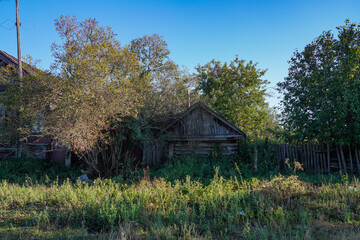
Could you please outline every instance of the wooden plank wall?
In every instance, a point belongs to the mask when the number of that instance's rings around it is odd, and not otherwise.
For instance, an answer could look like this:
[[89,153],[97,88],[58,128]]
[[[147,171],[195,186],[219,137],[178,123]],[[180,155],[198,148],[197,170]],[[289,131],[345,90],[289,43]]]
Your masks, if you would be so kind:
[[205,111],[201,109],[195,109],[193,112],[182,119],[175,125],[168,130],[177,136],[207,136],[226,135],[230,135],[239,134],[229,127],[222,123],[212,115]]
[[212,150],[217,146],[222,148],[223,150],[223,154],[228,155],[234,154],[237,153],[238,146],[238,142],[235,140],[232,140],[228,141],[183,141],[185,142],[180,141],[176,141],[174,144],[174,157],[176,158],[180,158],[185,155],[190,155],[195,154],[199,157],[205,158],[208,157]]
[[151,166],[158,165],[160,162],[163,156],[165,148],[165,143],[158,141],[160,140],[155,140],[150,144],[145,144],[143,148],[142,159],[142,163],[143,167],[146,166]]
[[360,148],[352,146],[341,146],[333,144],[315,143],[308,143],[299,145],[295,144],[281,144],[275,146],[275,150],[279,159],[279,165],[282,170],[286,170],[287,166],[286,162],[290,163],[299,162],[306,172],[319,173],[328,174],[333,171],[338,171],[340,170],[346,173],[360,173]]
[[223,154],[227,155],[236,154],[238,150],[238,140],[209,141],[204,140],[198,141],[179,141],[179,140],[162,143],[156,139],[152,144],[148,144],[144,145],[143,149],[142,158],[142,166],[155,166],[161,163],[161,159],[180,158],[184,156],[190,156],[194,154],[198,157],[203,158],[207,158],[211,152],[215,147],[219,147],[223,149]]

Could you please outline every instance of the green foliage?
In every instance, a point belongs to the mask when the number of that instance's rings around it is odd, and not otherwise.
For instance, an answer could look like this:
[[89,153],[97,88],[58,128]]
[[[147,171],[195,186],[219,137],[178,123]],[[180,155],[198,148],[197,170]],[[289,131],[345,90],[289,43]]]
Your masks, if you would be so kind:
[[257,64],[253,64],[252,61],[247,63],[237,57],[228,64],[213,60],[203,66],[199,66],[196,68],[198,72],[197,76],[199,80],[200,89],[203,95],[209,102],[212,108],[229,120],[238,126],[251,136],[256,137],[266,137],[265,130],[269,128],[273,128],[276,123],[275,114],[269,109],[268,105],[265,101],[266,86],[268,81],[262,79],[266,71],[257,68]]
[[360,53],[359,49],[360,43],[360,27],[353,23],[351,23],[347,20],[345,26],[338,27],[338,34],[337,38],[329,31],[325,32],[308,44],[302,52],[296,51],[290,61],[289,73],[284,82],[278,84],[279,91],[284,94],[283,107],[284,126],[285,126],[288,139],[312,141],[317,140],[330,143],[351,144],[360,144],[360,126],[359,122],[360,110],[360,67],[359,69]]
[[255,174],[253,164],[254,154],[253,150],[254,144],[250,144],[247,142],[240,142],[238,154],[230,156],[222,154],[222,148],[214,148],[207,159],[201,158],[197,158],[196,155],[192,156],[185,156],[181,159],[173,159],[166,163],[159,169],[155,171],[151,171],[151,176],[158,176],[172,182],[179,180],[185,180],[188,175],[193,179],[201,182],[205,185],[209,184],[217,168],[219,176],[228,179],[233,176],[240,177],[247,180],[251,179],[255,175],[262,179],[268,179],[272,176],[276,175],[279,172],[277,156],[272,147],[274,143],[268,143],[268,151],[265,150],[265,141],[257,141],[256,144],[258,151],[258,172]]
[[185,157],[180,160],[176,160],[174,159],[166,163],[163,167],[156,171],[152,172],[152,176],[156,176],[161,177],[173,182],[177,180],[185,180],[189,175],[193,179],[200,181],[207,186],[209,184],[212,178],[215,173],[215,167],[219,167],[221,175],[228,178],[236,173],[236,169],[234,168],[233,159],[222,156],[219,158],[201,159],[194,157],[190,157]]
[[[167,45],[161,36],[155,34],[135,39],[128,45],[121,45],[111,27],[103,27],[94,19],[87,19],[80,21],[74,16],[62,16],[54,22],[62,42],[52,44],[52,50],[55,60],[49,71],[42,71],[33,67],[31,73],[23,77],[20,81],[13,66],[5,68],[0,68],[0,80],[7,88],[6,94],[1,95],[0,101],[7,109],[7,120],[0,134],[7,142],[15,143],[21,137],[25,139],[35,134],[39,136],[50,136],[59,143],[77,152],[88,164],[92,172],[106,176],[118,174],[119,162],[124,165],[127,159],[132,157],[121,151],[121,139],[129,139],[141,146],[151,138],[151,128],[161,127],[153,123],[168,120],[169,116],[180,113],[199,99],[196,78],[170,60]],[[118,127],[119,122],[124,123],[125,127]],[[9,114],[12,110],[14,113],[11,119]],[[126,131],[132,134],[127,135]]]
[[81,173],[79,167],[73,167],[69,168],[62,165],[55,165],[51,163],[46,162],[42,159],[38,159],[25,157],[19,158],[11,158],[1,161],[0,162],[0,180],[5,180],[11,183],[19,183],[19,184],[27,182],[28,184],[41,183],[45,183],[50,182],[50,178],[51,180],[57,179],[61,182],[69,178],[75,181]]
[[137,88],[144,86],[140,79],[136,77],[136,67],[138,63],[135,54],[131,52],[129,46],[121,46],[110,27],[102,27],[93,19],[87,19],[81,22],[74,17],[62,16],[54,22],[63,43],[52,45],[52,50],[55,60],[51,67],[51,70],[46,72],[36,69],[29,74],[25,75],[21,81],[5,77],[9,81],[5,83],[8,87],[6,94],[7,101],[2,103],[9,109],[19,112],[20,119],[18,128],[23,136],[26,137],[34,133],[35,121],[39,122],[39,128],[36,132],[46,136],[50,136],[70,148],[83,152],[92,148],[97,141],[106,139],[106,133],[112,120],[131,115],[136,115],[136,107],[141,99]]

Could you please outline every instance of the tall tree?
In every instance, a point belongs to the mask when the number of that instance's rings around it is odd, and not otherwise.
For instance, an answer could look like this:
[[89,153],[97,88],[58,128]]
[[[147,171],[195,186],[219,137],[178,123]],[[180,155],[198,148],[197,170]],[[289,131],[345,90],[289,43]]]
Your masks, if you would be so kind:
[[[62,16],[54,22],[63,43],[59,44],[53,43],[52,50],[55,61],[51,68],[51,72],[35,71],[31,74],[24,77],[22,89],[22,118],[41,118],[41,132],[45,135],[49,135],[75,150],[85,152],[93,147],[96,142],[102,139],[106,140],[107,135],[106,131],[110,128],[112,121],[131,115],[136,115],[138,106],[141,102],[141,97],[136,89],[143,85],[140,79],[136,77],[136,67],[138,63],[135,54],[130,51],[130,46],[121,46],[110,27],[101,27],[95,19],[87,19],[81,22],[71,16]],[[8,97],[12,97],[13,102],[17,100],[19,92],[13,91],[14,95],[9,91]],[[34,125],[20,126],[23,131]]]
[[345,26],[337,27],[338,33],[337,38],[329,31],[324,32],[311,43],[307,45],[302,52],[296,51],[290,61],[289,73],[285,80],[278,84],[278,90],[285,95],[283,101],[282,99],[284,122],[288,135],[290,139],[311,141],[316,140],[324,141],[329,143],[334,142],[345,144],[360,144],[360,138],[360,26],[346,20]]
[[[111,174],[120,166],[113,164],[121,162],[122,150],[121,145],[125,132],[136,132],[135,137],[139,139],[145,130],[149,128],[148,124],[151,120],[158,119],[183,110],[187,107],[189,100],[195,100],[194,83],[195,78],[170,60],[166,42],[157,34],[142,37],[134,40],[128,45],[122,46],[117,40],[110,27],[101,27],[95,19],[87,19],[81,22],[74,17],[68,16],[62,16],[54,22],[62,41],[61,44],[52,44],[52,50],[55,61],[52,65],[50,71],[41,71],[34,68],[31,74],[25,76],[22,80],[22,99],[20,108],[18,77],[11,68],[0,69],[0,80],[9,87],[6,95],[1,95],[1,102],[16,112],[20,112],[20,121],[15,122],[12,118],[13,125],[8,125],[4,137],[11,130],[19,130],[24,138],[35,133],[50,136],[58,142],[80,153],[87,153],[83,155],[96,173]],[[125,118],[134,120],[129,124],[119,125]],[[101,151],[105,149],[112,149],[110,155],[108,151]],[[137,121],[130,117],[139,117]]]
[[163,37],[156,34],[154,34],[150,36],[146,35],[140,38],[135,39],[131,41],[131,50],[136,56],[138,60],[137,71],[139,78],[145,80],[147,84],[147,87],[141,89],[141,95],[145,96],[146,100],[143,105],[142,112],[141,110],[142,116],[149,120],[155,117],[160,120],[169,116],[183,111],[191,104],[198,100],[198,95],[195,89],[197,85],[196,78],[185,69],[180,67],[169,58],[170,50],[169,52],[167,44],[164,40]]
[[203,66],[197,67],[200,89],[204,97],[207,98],[211,106],[222,115],[237,125],[251,136],[256,137],[260,137],[261,133],[265,130],[265,122],[269,116],[268,105],[265,101],[265,96],[267,80],[262,79],[266,71],[257,68],[257,64],[255,64],[251,61],[247,63],[243,60],[239,60],[237,56],[230,64],[225,63],[223,64],[219,61],[213,60]]

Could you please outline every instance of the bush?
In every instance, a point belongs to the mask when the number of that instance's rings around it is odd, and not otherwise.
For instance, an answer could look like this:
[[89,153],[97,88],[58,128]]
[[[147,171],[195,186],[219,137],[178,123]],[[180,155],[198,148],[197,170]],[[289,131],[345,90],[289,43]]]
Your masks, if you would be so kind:
[[195,155],[191,156],[185,156],[181,159],[172,159],[164,164],[161,168],[151,171],[151,177],[161,177],[173,182],[176,180],[185,180],[187,176],[194,180],[201,181],[204,185],[208,185],[215,173],[215,168],[219,168],[218,175],[228,179],[232,176],[236,176],[239,177],[239,173],[243,179],[250,179],[256,176],[263,179],[267,179],[279,173],[278,160],[275,152],[273,148],[274,143],[268,144],[268,149],[266,152],[264,145],[265,141],[257,141],[256,143],[258,154],[258,172],[254,173],[254,144],[247,141],[241,141],[239,145],[238,153],[230,156],[224,155],[222,150],[219,146],[214,148],[207,159],[197,158]]
[[57,179],[62,182],[68,178],[74,182],[78,176],[81,175],[80,168],[78,167],[67,167],[63,165],[60,165],[47,162],[45,160],[27,157],[23,156],[19,158],[11,158],[1,161],[0,162],[0,180],[6,180],[10,183],[17,183],[21,184],[26,182],[35,182],[44,183],[49,182],[50,179],[53,180]]

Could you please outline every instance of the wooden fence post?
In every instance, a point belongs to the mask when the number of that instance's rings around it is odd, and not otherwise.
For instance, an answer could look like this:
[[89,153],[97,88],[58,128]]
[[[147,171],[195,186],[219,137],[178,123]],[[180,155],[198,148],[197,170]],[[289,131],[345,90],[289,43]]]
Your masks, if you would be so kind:
[[323,152],[322,154],[323,168],[324,166],[323,171],[324,174],[328,172],[327,169],[327,162],[326,158],[327,160],[326,153]]
[[347,173],[347,168],[344,155],[343,150],[341,145],[340,148],[340,153],[343,165],[343,170],[344,168],[345,173]]
[[318,158],[319,162],[318,165],[319,169],[319,173],[323,173],[324,166],[323,165],[322,153],[321,144],[319,144],[318,147]]
[[282,158],[283,162],[282,160],[283,170],[287,171],[286,170],[287,168],[286,167],[286,145],[285,144],[281,145],[283,146],[283,160]]
[[308,168],[308,164],[307,157],[306,147],[305,143],[302,147],[303,149],[304,157],[303,157],[305,165],[305,169],[307,172]]
[[312,171],[313,167],[312,162],[312,157],[310,149],[310,143],[308,143],[307,146],[308,159],[309,165],[309,171]]
[[359,152],[357,146],[355,149],[355,155],[357,166],[357,173],[360,174],[360,167],[359,156]]
[[254,168],[256,174],[258,170],[258,153],[256,143],[254,143]]
[[286,158],[290,159],[289,158],[289,148],[288,144],[285,144],[286,153],[285,160],[285,166],[286,164]]
[[289,151],[289,162],[292,163],[293,161],[292,147],[289,143],[288,147]]
[[69,150],[68,149],[65,153],[65,166],[69,166],[67,167],[71,166],[71,151]]
[[315,144],[317,143],[313,144],[313,152],[314,156],[315,168],[315,173],[318,173],[319,171],[319,163],[318,159],[319,161],[319,157],[318,155],[320,154],[316,154],[316,152],[318,148],[317,144]]
[[351,173],[355,172],[353,170],[353,161],[352,156],[351,147],[352,146],[348,145],[349,151],[349,155],[350,167]]
[[331,163],[330,158],[330,147],[328,143],[327,144],[327,165],[328,163],[327,170],[328,174],[330,174],[330,161]]
[[342,162],[340,157],[339,148],[336,144],[336,150],[338,162],[340,171],[342,171]]
[[309,145],[309,149],[310,153],[309,152],[311,159],[311,167],[313,173],[315,169],[315,161],[314,156],[313,152],[314,154],[313,148],[313,144],[310,143]]
[[[305,171],[310,171],[313,173],[330,174],[333,168],[337,169],[336,161],[338,165],[339,170],[347,173],[348,169],[352,173],[356,173],[360,174],[360,150],[357,146],[346,145],[344,150],[342,146],[332,143],[308,143],[300,144],[294,143],[294,145],[286,144],[280,144],[272,147],[271,149],[276,152],[279,159],[279,166],[281,171],[287,171],[288,166],[286,161],[293,163],[296,161],[300,163]],[[257,146],[254,145],[254,169],[256,173],[258,170],[258,151]]]

